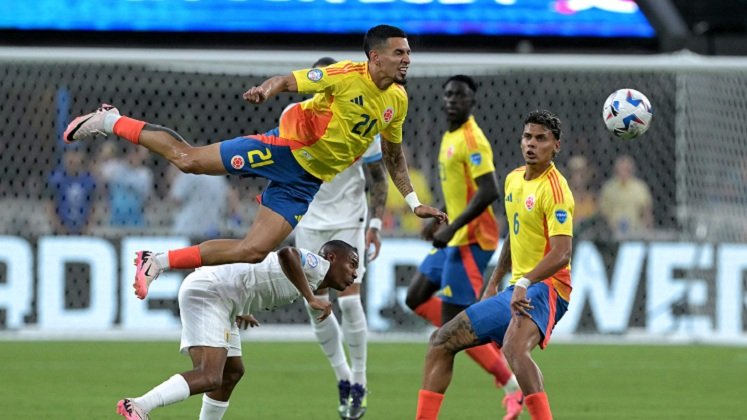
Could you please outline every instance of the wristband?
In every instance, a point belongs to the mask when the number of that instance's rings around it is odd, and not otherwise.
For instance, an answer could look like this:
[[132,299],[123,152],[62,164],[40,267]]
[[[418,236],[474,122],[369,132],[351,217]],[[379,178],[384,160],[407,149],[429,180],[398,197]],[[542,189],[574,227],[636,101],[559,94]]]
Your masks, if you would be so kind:
[[524,277],[521,277],[520,279],[516,281],[515,286],[516,287],[521,287],[527,289],[532,283],[532,281]]
[[379,218],[371,218],[369,222],[369,229],[376,229],[380,231],[381,231],[382,225],[382,220]]
[[417,207],[418,207],[422,205],[418,199],[417,194],[413,191],[404,197],[406,202],[413,212]]

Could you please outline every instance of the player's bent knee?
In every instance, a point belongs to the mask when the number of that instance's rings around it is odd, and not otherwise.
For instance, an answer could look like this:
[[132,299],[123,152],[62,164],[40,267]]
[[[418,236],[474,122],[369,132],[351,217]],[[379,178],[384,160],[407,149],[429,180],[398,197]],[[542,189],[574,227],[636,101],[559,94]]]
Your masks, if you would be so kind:
[[433,350],[435,352],[442,352],[449,351],[449,347],[448,345],[449,339],[449,335],[444,332],[443,328],[439,328],[431,334],[429,344],[429,351]]
[[231,369],[230,371],[224,372],[223,379],[223,384],[229,384],[234,386],[240,381],[243,376],[245,372],[243,366],[239,369]]
[[414,311],[421,305],[429,301],[436,291],[438,290],[439,286],[430,283],[426,277],[423,274],[419,273],[413,280],[408,288],[405,300],[405,304],[412,310]]
[[223,383],[223,377],[222,373],[212,374],[212,373],[204,376],[204,386],[206,390],[210,391],[215,390],[221,387]]
[[416,293],[412,292],[408,290],[407,297],[406,295],[405,303],[408,308],[413,311],[415,311],[417,307],[421,305],[423,303],[423,299]]
[[471,337],[464,329],[460,329],[458,324],[452,321],[437,329],[431,336],[429,344],[429,351],[441,352],[452,356],[467,348],[480,344],[475,337]]
[[449,347],[443,342],[439,343],[432,340],[426,353],[426,360],[432,360],[447,359],[454,356],[454,352],[450,351]]
[[191,393],[199,393],[210,392],[219,389],[223,384],[223,377],[222,372],[216,374],[203,371],[199,371],[197,375],[189,380],[189,385]]
[[433,346],[435,344],[436,340],[436,338],[440,330],[440,328],[439,328],[432,332],[429,338],[429,346]]

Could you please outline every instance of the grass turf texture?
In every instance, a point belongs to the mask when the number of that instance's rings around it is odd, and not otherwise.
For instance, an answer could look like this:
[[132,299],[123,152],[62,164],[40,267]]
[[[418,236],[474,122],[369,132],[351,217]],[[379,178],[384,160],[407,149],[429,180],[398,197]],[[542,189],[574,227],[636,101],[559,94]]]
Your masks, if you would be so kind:
[[[535,357],[543,372],[555,419],[747,419],[747,404],[743,403],[747,370],[747,348],[700,346],[577,345],[557,344],[544,351],[535,351]],[[66,418],[116,419],[115,404],[122,397],[140,395],[175,373],[190,369],[189,358],[177,354],[178,342],[26,342],[0,341],[0,417],[17,419]],[[316,343],[250,343],[244,342],[245,375],[235,391],[225,419],[336,419],[336,386],[333,374]],[[425,344],[371,343],[369,349],[368,381],[370,389],[368,419],[413,419],[415,412],[417,393],[421,383]],[[502,418],[500,403],[503,392],[493,387],[491,379],[464,355],[458,355],[455,374],[441,412],[441,419],[473,419]],[[174,419],[197,418],[201,401],[199,396],[192,396],[187,401],[153,411],[153,419]],[[525,410],[521,420],[530,419]]]

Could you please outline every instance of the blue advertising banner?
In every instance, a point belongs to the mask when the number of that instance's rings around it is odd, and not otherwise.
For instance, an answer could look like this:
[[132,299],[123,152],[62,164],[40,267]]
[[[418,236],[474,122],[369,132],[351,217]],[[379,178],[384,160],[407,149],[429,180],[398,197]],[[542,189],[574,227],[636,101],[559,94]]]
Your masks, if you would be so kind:
[[429,35],[460,35],[554,37],[653,38],[656,33],[633,0],[110,0],[104,3],[98,0],[34,0],[30,1],[0,0],[0,29],[12,30],[181,32],[286,33],[329,34],[363,33],[370,27],[383,23],[400,27],[410,34]]

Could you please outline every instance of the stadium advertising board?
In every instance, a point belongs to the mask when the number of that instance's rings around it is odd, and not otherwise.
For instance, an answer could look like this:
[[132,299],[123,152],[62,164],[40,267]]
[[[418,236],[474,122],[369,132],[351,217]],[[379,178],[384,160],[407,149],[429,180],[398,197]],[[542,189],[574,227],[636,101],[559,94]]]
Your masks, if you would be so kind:
[[654,30],[633,0],[399,0],[327,0],[319,1],[297,0],[265,0],[249,1],[227,0],[110,0],[103,8],[99,0],[79,0],[71,3],[54,0],[21,1],[0,0],[0,8],[5,11],[0,17],[0,29],[16,30],[93,31],[258,33],[291,33],[326,34],[362,33],[377,22],[399,26],[411,34],[426,35],[542,36],[559,37],[605,37],[654,38]]
[[[747,299],[742,278],[747,268],[747,244],[710,244],[683,242],[623,242],[613,255],[607,255],[589,241],[576,244],[573,260],[573,294],[569,311],[555,331],[556,337],[579,332],[620,336],[635,328],[653,337],[674,334],[695,339],[733,339],[744,337]],[[93,237],[42,237],[34,244],[21,237],[0,236],[0,266],[5,267],[0,284],[0,310],[5,313],[5,330],[18,330],[92,332],[116,329],[138,332],[178,331],[180,321],[173,311],[148,304],[159,299],[174,300],[184,273],[164,272],[153,285],[146,302],[133,297],[131,287],[134,270],[132,254],[143,247],[166,249],[186,246],[189,240],[178,237],[127,237],[116,243]],[[386,240],[377,261],[369,267],[366,289],[367,317],[373,331],[397,331],[399,326],[386,317],[386,309],[394,305],[403,308],[407,284],[396,278],[396,267],[417,266],[429,249],[428,243],[416,240]],[[74,305],[66,304],[66,263],[88,264],[89,285],[84,304]],[[613,261],[611,273],[605,269],[605,261]],[[592,318],[593,322],[581,323],[584,316]]]

